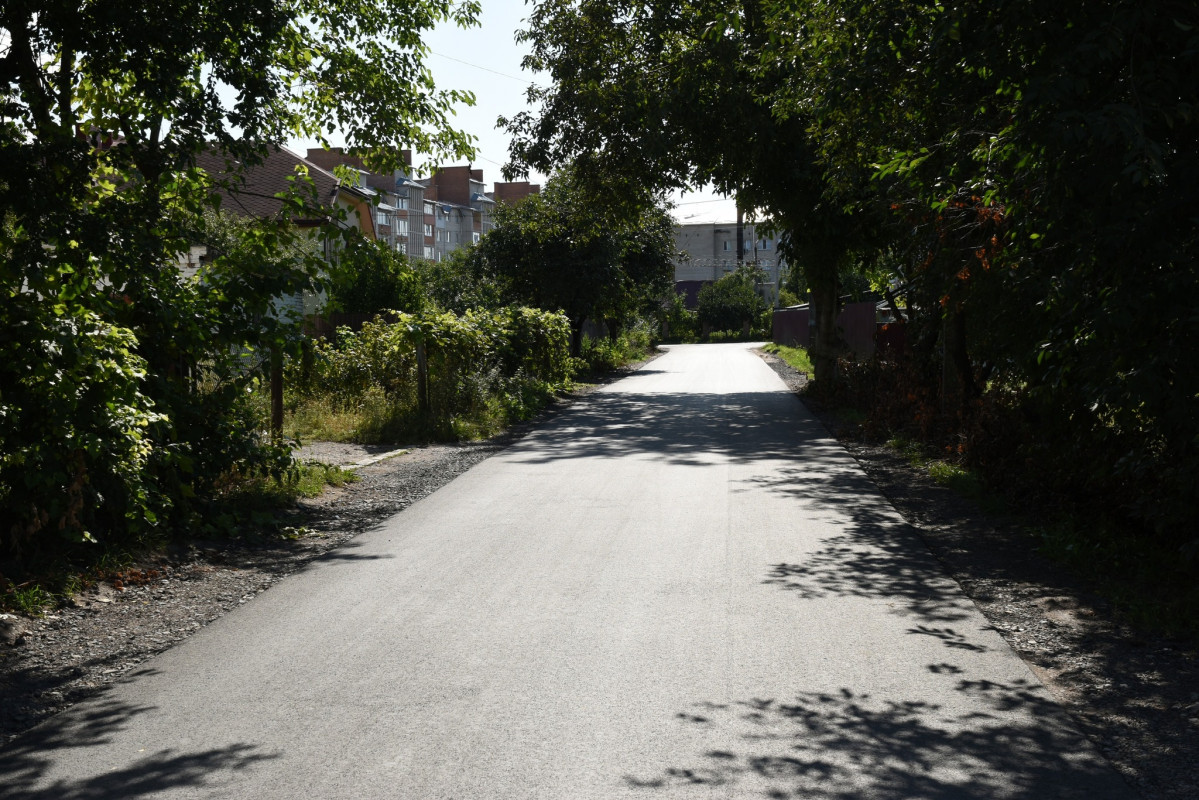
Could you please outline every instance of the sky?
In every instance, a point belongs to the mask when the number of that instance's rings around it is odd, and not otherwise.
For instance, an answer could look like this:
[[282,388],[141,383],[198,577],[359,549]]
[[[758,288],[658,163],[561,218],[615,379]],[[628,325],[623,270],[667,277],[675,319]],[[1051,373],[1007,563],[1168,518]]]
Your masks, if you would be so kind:
[[[425,40],[431,51],[427,63],[440,89],[470,89],[476,96],[475,107],[459,107],[454,125],[476,137],[477,157],[473,166],[484,170],[484,179],[489,188],[496,180],[503,180],[501,169],[507,160],[509,136],[494,126],[498,117],[514,115],[527,108],[525,92],[539,76],[522,70],[521,63],[528,46],[515,44],[514,33],[523,26],[528,10],[523,0],[482,0],[481,26],[465,30],[446,23],[428,34]],[[734,202],[713,192],[675,194],[674,216],[678,222],[727,222],[736,219]],[[533,174],[528,177],[531,182],[544,184],[546,175]],[[294,147],[306,148],[309,144],[297,142]],[[331,144],[340,144],[331,136]]]

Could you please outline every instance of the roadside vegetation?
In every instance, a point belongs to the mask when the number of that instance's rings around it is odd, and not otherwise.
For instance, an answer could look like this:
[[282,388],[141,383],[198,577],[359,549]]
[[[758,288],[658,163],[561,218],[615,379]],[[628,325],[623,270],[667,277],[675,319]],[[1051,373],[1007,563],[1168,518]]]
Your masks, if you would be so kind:
[[[1082,578],[1097,593],[1109,600],[1121,618],[1145,630],[1199,641],[1199,592],[1192,565],[1162,538],[1129,527],[1127,522],[1111,515],[1109,503],[1083,504],[1078,498],[1034,484],[1038,476],[1046,482],[1054,480],[1052,462],[1024,464],[1019,471],[991,470],[986,462],[971,459],[964,439],[954,429],[948,438],[927,427],[935,415],[908,418],[888,413],[871,392],[853,398],[843,391],[831,397],[810,386],[808,400],[833,413],[844,431],[871,441],[884,442],[914,468],[975,505],[981,513],[1011,518],[1025,535],[1028,546],[1057,561]],[[804,348],[768,345],[763,349],[781,358],[797,371],[812,375],[812,362]]]

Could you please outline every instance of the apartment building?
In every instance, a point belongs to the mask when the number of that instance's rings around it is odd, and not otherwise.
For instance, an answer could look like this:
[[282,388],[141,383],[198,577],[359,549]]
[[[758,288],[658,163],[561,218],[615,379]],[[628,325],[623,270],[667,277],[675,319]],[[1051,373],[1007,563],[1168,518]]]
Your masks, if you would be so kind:
[[306,159],[330,171],[341,165],[357,173],[357,186],[370,197],[373,207],[375,238],[412,258],[431,258],[426,246],[431,244],[432,234],[430,229],[428,244],[424,235],[426,227],[431,225],[433,213],[426,201],[426,186],[414,178],[412,172],[412,154],[410,150],[400,150],[402,167],[390,173],[379,173],[368,170],[360,157],[347,153],[341,148],[309,148]]
[[420,182],[426,187],[426,196],[433,201],[433,258],[440,261],[453,250],[477,243],[494,225],[493,212],[496,201],[486,193],[482,170],[466,166],[451,166],[438,169],[428,178]]
[[737,247],[737,223],[729,222],[684,224],[675,226],[675,247],[681,254],[674,262],[675,282],[705,282],[714,281],[735,270],[739,263],[756,264],[766,274],[758,289],[771,302],[777,297],[779,285],[786,270],[786,262],[778,251],[778,238],[766,233],[759,224],[749,223],[742,224],[742,245],[740,254]]

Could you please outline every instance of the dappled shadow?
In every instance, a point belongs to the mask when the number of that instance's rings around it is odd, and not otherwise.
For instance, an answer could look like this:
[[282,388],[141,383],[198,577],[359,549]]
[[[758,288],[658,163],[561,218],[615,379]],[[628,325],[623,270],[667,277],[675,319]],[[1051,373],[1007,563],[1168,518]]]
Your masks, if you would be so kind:
[[140,715],[153,711],[155,707],[130,705],[113,700],[100,699],[30,731],[0,750],[0,797],[13,800],[90,800],[94,798],[142,798],[176,787],[203,787],[213,773],[244,769],[257,762],[277,756],[257,753],[254,745],[238,744],[189,753],[164,749],[121,768],[106,768],[104,772],[77,781],[51,778],[54,763],[70,752],[108,744],[116,734],[133,724]]
[[513,445],[510,451],[517,461],[528,463],[549,463],[569,459],[637,456],[658,458],[673,464],[696,465],[711,463],[714,456],[742,463],[768,458],[796,458],[794,437],[797,433],[813,440],[808,448],[839,447],[825,436],[817,421],[802,413],[799,401],[788,392],[699,393],[663,393],[601,392],[587,398],[527,438]]
[[[1090,752],[1062,713],[1037,686],[1019,681],[1007,684],[952,677],[929,679],[953,681],[950,705],[919,699],[878,698],[846,688],[834,693],[806,693],[789,699],[752,698],[729,704],[700,703],[677,714],[676,723],[700,732],[712,745],[697,752],[693,763],[679,764],[652,774],[627,774],[625,784],[649,795],[720,787],[722,795],[839,800],[920,798],[924,800],[1084,798],[1102,800],[1134,797],[1114,771]],[[944,665],[929,665],[931,675],[945,675]]]
[[543,464],[586,458],[647,458],[675,466],[703,467],[718,464],[735,464],[741,469],[729,475],[731,493],[764,493],[795,500],[793,515],[797,532],[803,531],[808,521],[820,522],[817,545],[798,558],[771,565],[763,581],[807,599],[852,596],[894,602],[894,612],[915,616],[920,622],[939,628],[969,618],[969,604],[930,554],[915,530],[904,522],[847,453],[801,405],[795,396],[785,391],[714,393],[661,393],[628,391],[597,394],[510,450],[512,457],[520,463]]
[[334,564],[338,562],[353,562],[394,559],[396,555],[392,553],[361,553],[352,551],[363,546],[362,541],[350,540],[333,549],[326,552],[314,559],[310,565],[314,566]]
[[753,487],[796,499],[796,513],[826,519],[838,532],[823,537],[803,558],[769,565],[763,583],[795,594],[802,599],[852,596],[890,602],[894,613],[913,616],[927,625],[941,627],[973,617],[973,606],[928,550],[916,529],[904,522],[861,471],[843,452],[835,457],[820,454],[807,458],[802,466],[780,468],[747,479]]

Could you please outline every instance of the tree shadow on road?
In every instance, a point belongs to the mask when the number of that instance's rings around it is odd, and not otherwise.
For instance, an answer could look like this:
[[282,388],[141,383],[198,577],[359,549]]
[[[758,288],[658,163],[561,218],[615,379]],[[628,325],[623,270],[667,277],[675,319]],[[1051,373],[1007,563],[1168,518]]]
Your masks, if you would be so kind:
[[167,749],[150,754],[119,768],[104,771],[83,779],[67,780],[50,778],[55,762],[70,751],[107,744],[116,733],[137,722],[137,717],[155,709],[151,706],[139,706],[101,699],[33,730],[0,751],[0,796],[8,800],[90,800],[102,798],[129,798],[148,797],[173,788],[209,786],[212,775],[244,770],[261,761],[277,757],[271,754],[259,753],[256,745],[238,744],[187,753]]
[[1035,685],[967,680],[945,665],[929,665],[930,680],[953,680],[963,702],[949,707],[919,699],[885,700],[844,688],[834,693],[807,693],[785,700],[753,698],[727,704],[701,703],[677,714],[675,722],[712,741],[691,763],[671,766],[656,773],[625,775],[625,784],[646,794],[687,795],[690,791],[715,790],[722,796],[839,800],[920,798],[924,800],[1085,798],[1099,800],[1134,797],[1116,773],[1090,753],[1059,710]]
[[745,462],[767,458],[796,458],[796,439],[805,438],[803,456],[824,448],[842,449],[826,435],[819,423],[804,412],[799,402],[791,393],[780,392],[702,393],[649,393],[605,392],[592,395],[512,447],[510,452],[523,463],[551,463],[567,459],[651,456],[679,465],[704,465],[717,458]]

